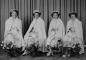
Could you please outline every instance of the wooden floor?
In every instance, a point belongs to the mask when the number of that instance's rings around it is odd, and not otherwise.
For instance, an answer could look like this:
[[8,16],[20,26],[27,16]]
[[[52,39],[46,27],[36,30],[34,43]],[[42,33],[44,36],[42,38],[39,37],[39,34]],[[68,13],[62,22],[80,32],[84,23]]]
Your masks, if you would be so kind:
[[85,49],[85,53],[79,56],[77,56],[69,58],[64,58],[57,55],[56,55],[49,57],[45,56],[39,57],[32,57],[28,55],[29,56],[24,56],[14,57],[10,57],[5,54],[1,53],[0,54],[0,60],[86,60],[86,47]]
[[64,58],[57,55],[49,57],[44,56],[40,57],[36,57],[26,56],[12,57],[11,57],[4,55],[1,54],[0,56],[0,60],[86,60],[86,53],[84,54],[83,54],[79,56],[68,58]]

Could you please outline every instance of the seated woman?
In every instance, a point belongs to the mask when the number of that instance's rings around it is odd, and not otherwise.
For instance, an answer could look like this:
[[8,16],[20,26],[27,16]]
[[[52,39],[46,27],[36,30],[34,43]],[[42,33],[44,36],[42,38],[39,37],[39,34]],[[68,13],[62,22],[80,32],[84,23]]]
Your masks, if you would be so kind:
[[60,13],[56,11],[51,14],[52,18],[51,22],[50,23],[48,35],[47,41],[46,45],[47,45],[49,52],[48,50],[47,56],[49,56],[53,54],[52,48],[55,47],[56,48],[60,46],[62,46],[62,40],[65,33],[64,25],[62,21],[59,17],[60,14],[58,14]]
[[[44,21],[41,17],[41,13],[37,10],[33,11],[33,14],[34,18],[29,28],[24,37],[25,43],[26,41],[25,48],[27,48],[32,47],[30,46],[34,44],[36,47],[39,47],[39,50],[42,51],[42,48],[44,44],[44,42],[46,38],[45,26],[45,22]],[[25,52],[24,54],[26,54]]]
[[7,49],[20,48],[24,47],[23,46],[23,42],[22,31],[22,22],[18,17],[18,11],[14,9],[13,8],[10,12],[10,16],[9,19],[6,20],[5,25],[5,29],[4,38],[4,42],[3,40],[4,46],[3,47]]
[[[67,29],[66,29],[67,31],[66,31],[66,34],[63,40],[64,40],[64,47],[71,47],[71,48],[76,48],[77,45],[78,44],[78,48],[77,48],[78,50],[77,50],[77,53],[79,51],[79,54],[81,54],[84,53],[84,46],[83,46],[83,29],[82,29],[82,24],[81,21],[77,18],[77,13],[74,13],[75,12],[69,14],[70,20],[67,22]],[[63,55],[63,57],[66,57],[66,55]],[[78,49],[80,47],[81,49]],[[68,56],[70,56],[70,54]],[[68,50],[66,49],[66,50]],[[80,50],[80,51],[79,50]]]

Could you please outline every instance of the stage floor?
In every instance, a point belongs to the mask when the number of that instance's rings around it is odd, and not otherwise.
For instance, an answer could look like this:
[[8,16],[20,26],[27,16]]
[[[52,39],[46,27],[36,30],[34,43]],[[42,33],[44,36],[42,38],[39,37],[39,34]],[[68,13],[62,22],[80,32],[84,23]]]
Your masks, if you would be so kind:
[[60,57],[57,55],[56,55],[49,57],[44,56],[40,57],[36,57],[26,56],[12,57],[11,57],[4,55],[1,54],[0,56],[0,60],[86,60],[86,53],[84,54],[82,54],[82,55],[69,58],[66,58]]
[[59,56],[60,55],[56,55],[49,57],[45,56],[37,57],[32,57],[28,55],[26,56],[13,57],[10,57],[5,54],[4,54],[0,52],[0,60],[86,60],[86,47],[85,49],[85,53],[81,55],[68,58],[64,58]]

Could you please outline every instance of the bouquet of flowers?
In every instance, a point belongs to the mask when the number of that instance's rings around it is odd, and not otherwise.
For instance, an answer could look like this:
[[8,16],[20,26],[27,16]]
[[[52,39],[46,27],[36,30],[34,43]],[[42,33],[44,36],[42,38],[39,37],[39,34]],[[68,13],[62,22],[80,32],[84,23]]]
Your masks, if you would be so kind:
[[22,47],[19,48],[12,44],[14,43],[10,42],[9,44],[4,44],[4,43],[3,41],[1,45],[3,49],[9,56],[14,57],[21,55],[23,53],[22,48]]

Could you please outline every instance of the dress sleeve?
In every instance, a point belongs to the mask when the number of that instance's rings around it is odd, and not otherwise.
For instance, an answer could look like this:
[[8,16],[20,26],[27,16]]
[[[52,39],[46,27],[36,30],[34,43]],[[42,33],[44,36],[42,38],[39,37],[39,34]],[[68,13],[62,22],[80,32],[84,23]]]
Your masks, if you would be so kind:
[[67,22],[66,33],[68,33],[71,27],[71,25],[70,21]]
[[52,30],[53,26],[53,22],[51,21],[49,26],[48,35],[48,36],[51,35]]
[[46,31],[45,26],[45,22],[43,21],[41,29],[42,30],[43,38],[46,39]]
[[35,23],[35,21],[32,21],[31,25],[30,26],[25,35],[24,38],[25,40],[29,35],[29,34],[33,27]]
[[5,23],[5,28],[4,37],[6,37],[9,32],[10,34],[11,28],[11,24],[7,19]]
[[20,33],[18,34],[22,34],[22,21],[20,20],[18,24],[17,31]]

